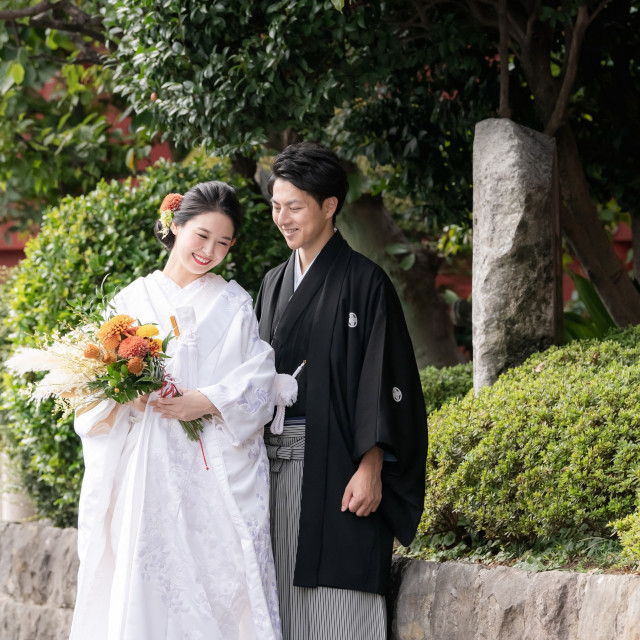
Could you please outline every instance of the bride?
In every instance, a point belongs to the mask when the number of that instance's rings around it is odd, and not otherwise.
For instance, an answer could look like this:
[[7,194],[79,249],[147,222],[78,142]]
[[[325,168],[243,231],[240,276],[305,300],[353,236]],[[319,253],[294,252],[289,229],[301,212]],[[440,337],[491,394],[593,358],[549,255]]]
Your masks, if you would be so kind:
[[[115,313],[128,315],[145,323],[156,322],[162,337],[172,331],[172,315],[180,337],[169,342],[167,371],[177,379],[183,396],[163,399],[156,392],[124,405],[108,399],[76,416],[75,429],[82,438],[85,470],[80,502],[78,533],[80,565],[71,640],[280,640],[281,634],[269,529],[268,463],[262,438],[263,426],[273,415],[274,358],[271,347],[260,340],[250,296],[238,285],[208,271],[223,260],[235,240],[242,213],[234,190],[223,182],[198,183],[183,197],[170,193],[155,232],[170,252],[165,268],[133,282],[113,298]],[[189,440],[177,420],[192,421],[207,415],[200,443]]]

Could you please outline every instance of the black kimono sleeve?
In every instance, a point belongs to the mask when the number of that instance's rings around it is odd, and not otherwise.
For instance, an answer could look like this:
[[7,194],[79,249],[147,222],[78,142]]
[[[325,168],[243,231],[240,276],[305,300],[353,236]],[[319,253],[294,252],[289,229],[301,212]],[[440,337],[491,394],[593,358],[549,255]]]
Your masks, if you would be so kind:
[[419,523],[423,508],[425,485],[425,469],[428,437],[425,405],[414,353],[399,299],[390,281],[385,275],[374,294],[373,312],[370,319],[371,329],[365,349],[354,419],[354,456],[358,459],[373,446],[378,445],[387,452],[382,474],[383,494],[381,509],[396,537],[405,545],[410,544]]

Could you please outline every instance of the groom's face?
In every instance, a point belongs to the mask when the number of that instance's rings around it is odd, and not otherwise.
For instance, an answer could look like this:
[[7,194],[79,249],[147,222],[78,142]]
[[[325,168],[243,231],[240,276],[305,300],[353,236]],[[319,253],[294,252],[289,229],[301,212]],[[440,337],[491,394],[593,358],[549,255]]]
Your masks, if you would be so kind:
[[337,203],[337,199],[333,197],[325,199],[321,206],[308,192],[299,189],[289,182],[279,178],[274,181],[272,192],[272,216],[275,223],[283,235],[290,249],[297,249],[317,253],[333,234],[333,226],[332,219]]

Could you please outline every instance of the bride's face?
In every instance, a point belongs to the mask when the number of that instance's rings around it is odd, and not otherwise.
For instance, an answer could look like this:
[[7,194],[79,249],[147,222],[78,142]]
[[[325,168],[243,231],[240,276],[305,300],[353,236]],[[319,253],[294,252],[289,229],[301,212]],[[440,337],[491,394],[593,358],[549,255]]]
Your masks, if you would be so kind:
[[222,261],[235,241],[233,237],[234,228],[231,219],[226,215],[216,211],[201,214],[187,221],[184,225],[179,226],[172,224],[172,230],[176,238],[171,252],[171,257],[176,267],[182,271],[182,275],[188,279],[194,279],[203,275]]

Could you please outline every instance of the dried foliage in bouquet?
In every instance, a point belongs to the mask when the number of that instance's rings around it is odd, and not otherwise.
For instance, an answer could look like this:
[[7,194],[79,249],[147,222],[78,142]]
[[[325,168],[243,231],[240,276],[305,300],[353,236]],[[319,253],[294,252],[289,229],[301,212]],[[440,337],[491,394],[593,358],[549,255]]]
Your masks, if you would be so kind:
[[26,392],[37,403],[52,396],[67,416],[72,411],[84,408],[99,400],[110,397],[120,403],[126,403],[141,395],[160,389],[165,382],[166,374],[163,359],[167,357],[166,347],[171,335],[162,340],[156,337],[159,330],[152,324],[141,324],[127,315],[115,315],[100,325],[94,322],[82,325],[63,335],[56,331],[42,348],[18,348],[6,363],[8,369],[20,375],[31,372],[48,372],[41,380],[30,383]]
[[[177,381],[165,370],[164,359],[169,357],[166,352],[168,343],[173,337],[172,333],[160,340],[158,328],[153,324],[143,324],[128,315],[117,314],[100,323],[85,316],[86,323],[62,335],[56,331],[42,348],[18,348],[6,362],[7,368],[20,376],[32,372],[47,372],[41,380],[30,383],[25,391],[37,403],[53,397],[65,416],[75,411],[86,408],[103,399],[110,398],[122,404],[135,400],[139,396],[156,391],[163,397],[181,396]],[[201,420],[179,421],[190,440],[198,441],[203,428]]]

